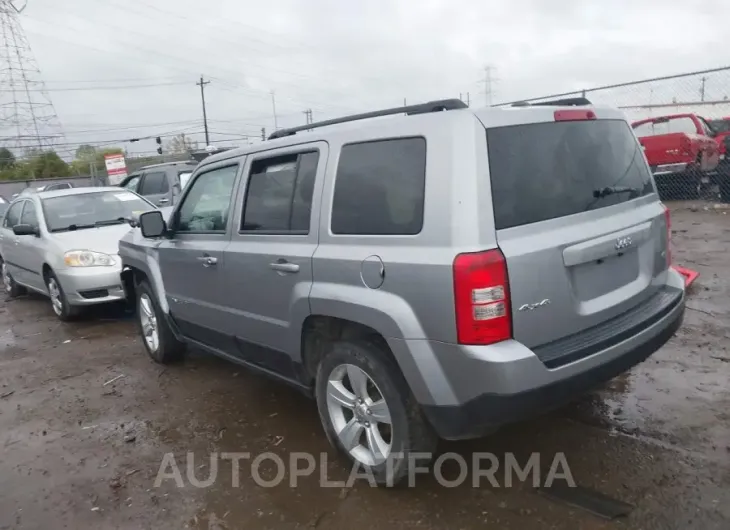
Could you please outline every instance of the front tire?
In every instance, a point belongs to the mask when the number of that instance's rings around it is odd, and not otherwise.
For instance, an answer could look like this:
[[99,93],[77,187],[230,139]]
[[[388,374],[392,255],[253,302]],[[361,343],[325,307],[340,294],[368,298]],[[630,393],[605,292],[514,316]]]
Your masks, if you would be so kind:
[[4,289],[6,293],[9,298],[14,298],[25,294],[26,290],[21,286],[16,283],[9,271],[5,262],[3,260],[0,265],[1,269]]
[[[395,362],[378,345],[365,341],[337,341],[318,365],[315,385],[317,404],[321,421],[328,439],[353,465],[360,465],[370,473],[378,484],[396,485],[406,477],[413,453],[433,453],[437,444],[437,437],[423,416]],[[418,460],[419,465],[425,465],[430,457]]]
[[166,364],[180,361],[184,358],[185,344],[177,340],[169,326],[153,292],[152,288],[147,281],[143,281],[136,287],[137,299],[136,303],[137,315],[137,320],[145,349],[152,360],[161,364]]
[[78,317],[81,312],[81,308],[69,304],[67,297],[56,275],[50,270],[45,277],[46,286],[51,302],[52,309],[58,318],[63,322],[71,321]]

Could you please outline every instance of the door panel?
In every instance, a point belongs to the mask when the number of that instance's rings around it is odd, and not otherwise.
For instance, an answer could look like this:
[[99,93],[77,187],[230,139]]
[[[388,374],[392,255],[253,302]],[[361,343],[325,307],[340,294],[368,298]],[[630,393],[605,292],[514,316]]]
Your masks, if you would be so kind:
[[229,243],[226,236],[184,235],[162,243],[159,248],[160,262],[170,312],[184,335],[196,340],[217,348],[227,350],[233,347],[232,343],[223,341],[220,324],[222,308],[219,303],[221,293],[222,271],[224,258],[223,251]]
[[[22,268],[22,282],[37,289],[45,290],[45,285],[42,277],[43,255],[43,236],[38,237],[29,235],[18,237],[16,249],[18,266]],[[25,202],[21,217],[20,224],[27,224],[39,228],[37,212],[34,202],[29,200]]]
[[23,276],[23,272],[18,266],[18,249],[19,237],[14,234],[12,229],[14,225],[19,224],[23,206],[25,201],[19,201],[11,205],[6,214],[3,220],[2,230],[0,230],[0,240],[2,255],[10,273],[17,281],[22,281]]
[[222,272],[225,260],[223,252],[230,243],[230,210],[237,180],[238,164],[230,161],[224,166],[214,166],[209,170],[195,176],[179,207],[173,215],[172,238],[160,244],[160,262],[170,313],[185,336],[226,352],[231,352],[235,347],[231,338],[224,333],[222,323],[225,310],[222,304],[226,290]]
[[300,356],[301,324],[309,314],[309,296],[313,279],[312,257],[317,247],[320,198],[328,151],[326,143],[318,142],[249,156],[244,172],[245,183],[236,201],[236,226],[243,229],[233,234],[231,244],[226,250],[224,268],[225,274],[227,313],[223,324],[228,334],[236,337],[239,349],[237,356],[287,376]]

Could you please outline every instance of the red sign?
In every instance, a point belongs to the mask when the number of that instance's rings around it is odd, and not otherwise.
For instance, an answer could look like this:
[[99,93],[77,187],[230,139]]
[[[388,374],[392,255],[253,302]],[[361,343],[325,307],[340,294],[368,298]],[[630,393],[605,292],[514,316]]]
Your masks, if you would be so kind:
[[125,159],[123,154],[111,154],[109,155],[105,155],[105,163],[107,171],[109,183],[111,185],[118,185],[127,175],[127,171]]

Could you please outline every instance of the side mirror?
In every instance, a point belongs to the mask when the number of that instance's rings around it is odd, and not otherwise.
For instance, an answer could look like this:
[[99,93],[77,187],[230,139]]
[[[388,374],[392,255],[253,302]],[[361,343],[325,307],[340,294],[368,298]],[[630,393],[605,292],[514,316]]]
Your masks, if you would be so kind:
[[25,224],[14,225],[13,230],[14,234],[20,236],[26,236],[30,235],[35,236],[39,236],[40,232],[38,228],[31,225]]
[[141,214],[138,221],[143,237],[148,238],[153,238],[160,237],[166,233],[166,225],[162,213],[158,210],[152,210]]

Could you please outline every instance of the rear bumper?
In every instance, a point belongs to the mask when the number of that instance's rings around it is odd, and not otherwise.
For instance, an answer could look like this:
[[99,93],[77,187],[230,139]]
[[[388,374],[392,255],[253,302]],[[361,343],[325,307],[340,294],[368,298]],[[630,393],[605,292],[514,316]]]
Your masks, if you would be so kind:
[[[603,350],[555,369],[548,368],[532,351],[515,341],[507,341],[488,347],[489,351],[478,352],[476,347],[466,351],[466,358],[455,350],[437,355],[459,403],[449,405],[435,404],[422,404],[424,413],[438,434],[444,439],[462,439],[478,437],[488,433],[501,425],[528,418],[561,406],[601,384],[617,376],[646,359],[668,341],[681,326],[685,308],[683,288],[679,300],[662,318]],[[671,270],[672,281],[681,284],[682,278]]]

